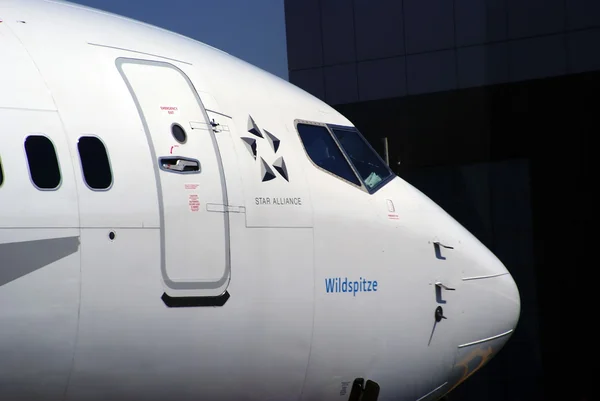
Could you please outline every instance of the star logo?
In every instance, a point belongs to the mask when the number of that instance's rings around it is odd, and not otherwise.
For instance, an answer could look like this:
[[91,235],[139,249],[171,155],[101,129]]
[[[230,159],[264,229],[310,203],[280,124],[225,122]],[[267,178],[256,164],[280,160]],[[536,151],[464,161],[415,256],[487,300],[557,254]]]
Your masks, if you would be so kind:
[[[246,148],[255,161],[259,161],[260,165],[262,182],[271,181],[277,177],[274,171],[277,171],[282,178],[289,182],[289,178],[286,164],[282,156],[278,157],[271,165],[266,161],[265,157],[270,158],[264,153],[271,153],[264,149],[271,149],[272,153],[271,158],[275,158],[280,147],[280,140],[273,134],[266,130],[261,130],[250,115],[248,119],[247,131],[253,137],[240,137]],[[261,155],[258,154],[258,140],[262,143],[268,142],[268,147],[261,145]]]

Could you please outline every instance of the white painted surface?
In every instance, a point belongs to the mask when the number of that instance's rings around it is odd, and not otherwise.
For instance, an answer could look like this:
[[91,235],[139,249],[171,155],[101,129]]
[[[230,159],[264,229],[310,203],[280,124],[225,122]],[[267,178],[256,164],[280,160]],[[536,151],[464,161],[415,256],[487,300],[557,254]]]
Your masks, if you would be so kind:
[[[494,255],[432,201],[398,177],[372,194],[317,169],[307,156],[294,124],[296,120],[352,126],[351,122],[324,103],[284,81],[206,45],[136,22],[60,2],[33,0],[0,0],[0,47],[13,55],[0,63],[0,76],[13,90],[0,93],[0,155],[6,182],[0,187],[0,253],[9,243],[78,235],[81,243],[77,252],[0,287],[0,351],[9,358],[0,358],[0,399],[115,400],[346,400],[355,377],[375,380],[381,387],[380,400],[416,400],[428,394],[435,398],[465,378],[473,368],[457,372],[472,347],[457,348],[515,329],[519,315],[519,295],[510,274],[464,282],[463,278],[498,275],[507,271]],[[180,154],[200,160],[206,173],[215,167],[217,155],[222,159],[225,193],[216,174],[207,175],[198,193],[203,212],[190,216],[189,205],[177,197],[187,179],[159,171],[137,109],[116,64],[119,57],[173,64],[188,77],[217,126],[213,132],[218,151],[208,145],[209,128],[200,107],[179,83],[177,75],[153,76],[155,70],[127,70],[144,99],[144,109],[157,128],[151,144],[164,153],[173,145],[168,126],[175,115],[164,114],[156,105],[181,101],[191,107],[188,134],[197,135],[194,149],[175,148]],[[58,192],[40,192],[31,185],[23,152],[23,137],[28,131],[42,132],[54,139],[64,180]],[[84,134],[97,135],[107,145],[114,177],[113,187],[106,192],[91,191],[83,182],[76,141]],[[253,136],[247,130],[250,115],[261,130],[269,131],[281,141],[277,152],[264,137],[257,140],[258,155],[271,167],[280,155],[287,163],[289,182],[276,171],[274,180],[262,182],[260,159],[254,159],[240,138]],[[226,289],[231,298],[221,307],[169,308],[161,298],[165,290],[171,298],[220,294]],[[167,280],[212,281],[224,273],[225,256],[230,259],[231,276],[222,287],[206,291],[170,287]],[[326,282],[337,278],[355,283],[363,277],[371,291],[327,292]],[[472,346],[491,357],[507,342],[509,335]],[[441,250],[445,259],[435,258],[434,241],[455,248]],[[162,224],[157,179],[163,184],[164,218]],[[436,281],[456,290],[442,290],[442,302],[436,298]],[[447,319],[434,323],[435,307],[442,306]],[[273,203],[280,198],[302,199],[301,204]],[[270,203],[255,202],[257,198],[270,198]],[[0,262],[1,270],[16,267]],[[12,255],[0,254],[2,262]],[[166,259],[168,276],[162,271]]]

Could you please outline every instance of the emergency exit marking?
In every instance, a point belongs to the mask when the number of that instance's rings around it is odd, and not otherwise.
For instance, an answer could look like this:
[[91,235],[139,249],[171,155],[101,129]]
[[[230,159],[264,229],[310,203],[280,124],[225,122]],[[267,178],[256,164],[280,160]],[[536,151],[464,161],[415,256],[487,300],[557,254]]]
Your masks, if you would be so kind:
[[171,115],[175,114],[175,113],[178,109],[177,107],[173,106],[161,106],[160,108],[162,111],[166,111]]
[[189,195],[189,202],[190,211],[193,212],[198,212],[200,209],[200,205],[199,196],[194,194],[190,194],[192,195]]
[[[199,212],[200,208],[200,206],[199,195],[193,193],[188,195],[188,204],[191,212]],[[198,189],[199,185],[200,184],[192,183],[186,183],[185,185],[185,189],[187,190],[191,190],[193,191]]]

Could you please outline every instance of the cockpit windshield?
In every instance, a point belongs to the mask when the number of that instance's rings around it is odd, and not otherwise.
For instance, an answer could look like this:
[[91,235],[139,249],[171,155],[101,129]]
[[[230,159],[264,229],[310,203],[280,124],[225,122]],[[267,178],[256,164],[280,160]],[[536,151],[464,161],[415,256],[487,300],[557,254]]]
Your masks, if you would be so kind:
[[347,128],[330,127],[332,131],[366,186],[371,191],[383,184],[394,174],[381,158],[356,129]]

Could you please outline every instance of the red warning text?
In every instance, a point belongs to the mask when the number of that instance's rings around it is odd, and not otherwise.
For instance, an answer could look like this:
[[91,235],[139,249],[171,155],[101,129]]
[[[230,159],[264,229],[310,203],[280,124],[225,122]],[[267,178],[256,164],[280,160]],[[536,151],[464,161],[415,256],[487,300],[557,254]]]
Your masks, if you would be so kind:
[[199,196],[197,195],[189,195],[189,203],[190,211],[194,212],[198,212],[200,209],[200,205]]
[[160,107],[162,111],[167,111],[169,115],[170,114],[174,114],[177,110],[178,112],[178,108],[174,106],[162,106]]

